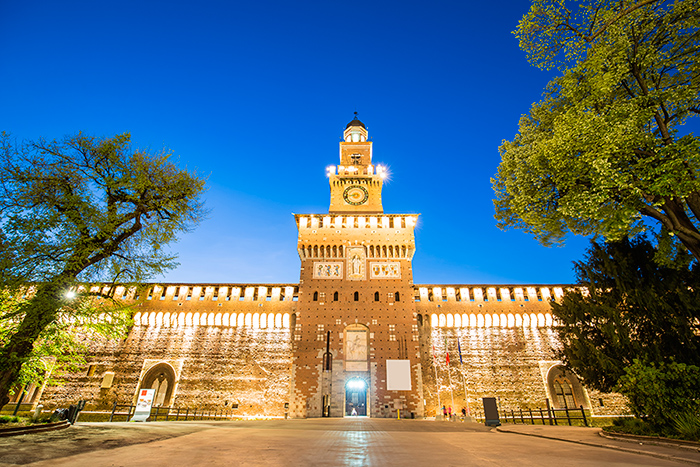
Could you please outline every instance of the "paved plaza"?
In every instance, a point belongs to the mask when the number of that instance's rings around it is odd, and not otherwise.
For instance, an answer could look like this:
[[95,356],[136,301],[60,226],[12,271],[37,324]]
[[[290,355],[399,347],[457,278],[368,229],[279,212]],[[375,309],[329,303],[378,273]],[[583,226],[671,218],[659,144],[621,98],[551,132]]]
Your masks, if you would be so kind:
[[[310,419],[294,420],[220,422],[96,423],[79,423],[69,429],[0,439],[0,466],[24,465],[43,466],[196,466],[200,465],[255,466],[496,466],[664,466],[700,464],[700,453],[676,448],[643,446],[633,443],[602,438],[591,428],[505,426],[499,431],[479,424],[440,422],[424,420],[358,419]],[[648,450],[646,454],[635,453],[639,448]]]

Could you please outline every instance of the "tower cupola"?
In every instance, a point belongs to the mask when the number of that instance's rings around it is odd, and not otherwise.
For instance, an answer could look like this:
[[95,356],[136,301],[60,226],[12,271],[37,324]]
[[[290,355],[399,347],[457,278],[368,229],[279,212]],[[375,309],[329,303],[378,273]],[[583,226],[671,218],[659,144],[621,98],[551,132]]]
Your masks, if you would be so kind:
[[359,120],[357,116],[357,112],[354,112],[355,115],[352,121],[347,124],[344,133],[344,142],[366,142],[368,134],[365,125]]

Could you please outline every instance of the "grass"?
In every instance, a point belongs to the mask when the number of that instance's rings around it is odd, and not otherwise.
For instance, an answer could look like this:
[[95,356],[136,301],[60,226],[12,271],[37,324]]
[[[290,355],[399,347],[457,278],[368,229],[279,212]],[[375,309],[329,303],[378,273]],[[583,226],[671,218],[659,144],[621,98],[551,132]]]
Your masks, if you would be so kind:
[[42,424],[54,422],[50,415],[45,415],[40,417],[36,420],[32,420],[31,416],[22,416],[4,415],[0,415],[0,429],[7,428],[11,428],[34,425],[38,424]]

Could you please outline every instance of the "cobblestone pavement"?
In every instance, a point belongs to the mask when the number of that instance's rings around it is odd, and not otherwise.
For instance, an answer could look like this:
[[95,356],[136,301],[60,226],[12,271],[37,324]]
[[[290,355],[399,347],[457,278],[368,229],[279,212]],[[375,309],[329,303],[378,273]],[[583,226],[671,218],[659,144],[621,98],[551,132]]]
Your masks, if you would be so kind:
[[[662,466],[685,465],[693,461],[692,453],[670,450],[679,456],[675,459],[641,454],[633,449],[623,450],[611,448],[617,441],[599,438],[595,429],[559,427],[560,438],[569,440],[550,439],[557,434],[548,427],[524,434],[528,428],[516,428],[517,433],[501,432],[478,424],[439,422],[423,420],[361,419],[314,419],[299,420],[216,422],[98,423],[80,423],[66,430],[0,439],[0,466],[22,465],[51,466],[191,466],[206,465],[259,466],[460,466],[469,465],[486,466],[507,465],[530,466],[554,465],[559,466]],[[582,445],[573,438],[591,442]],[[619,441],[629,449],[632,444]],[[592,442],[600,439],[600,446]]]

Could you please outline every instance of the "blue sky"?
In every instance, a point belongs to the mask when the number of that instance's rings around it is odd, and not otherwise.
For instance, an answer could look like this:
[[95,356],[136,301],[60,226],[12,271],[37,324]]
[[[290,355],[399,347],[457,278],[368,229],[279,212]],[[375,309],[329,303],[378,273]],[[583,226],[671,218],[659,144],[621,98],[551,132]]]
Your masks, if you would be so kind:
[[299,269],[293,213],[322,213],[328,211],[329,189],[324,167],[338,162],[338,144],[344,128],[357,110],[374,143],[374,160],[388,166],[392,175],[383,192],[384,210],[389,213],[422,213],[416,230],[415,283],[568,283],[574,280],[570,263],[581,258],[587,239],[571,238],[563,248],[544,248],[522,231],[500,231],[495,225],[490,179],[499,164],[498,145],[516,134],[518,120],[540,96],[552,74],[530,67],[511,32],[530,5],[527,1],[475,2],[328,2],[232,2],[26,1],[0,4],[0,128],[21,139],[57,138],[80,131],[101,137],[129,131],[137,147],[171,148],[184,166],[208,177],[208,219],[173,246],[182,265],[158,280],[180,282],[299,282]]

